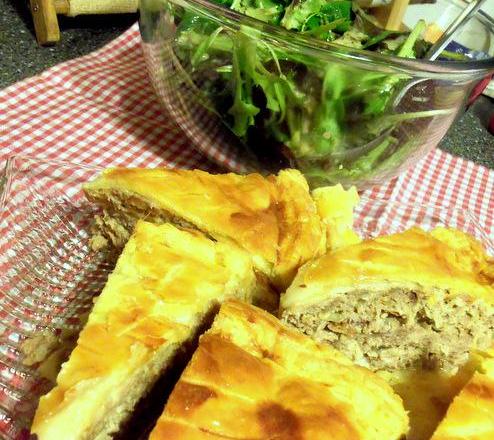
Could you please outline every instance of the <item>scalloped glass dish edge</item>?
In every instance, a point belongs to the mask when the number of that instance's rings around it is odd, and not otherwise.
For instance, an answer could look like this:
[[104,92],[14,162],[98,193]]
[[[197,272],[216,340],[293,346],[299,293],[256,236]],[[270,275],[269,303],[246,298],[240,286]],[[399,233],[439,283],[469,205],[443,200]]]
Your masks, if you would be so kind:
[[[16,155],[8,159],[0,180],[0,438],[7,440],[29,439],[28,429],[39,397],[51,386],[53,378],[47,376],[40,363],[31,358],[25,342],[48,333],[62,339],[67,334],[76,334],[83,321],[82,317],[90,311],[93,299],[101,290],[111,269],[104,256],[91,250],[89,243],[91,221],[96,211],[95,207],[85,199],[81,189],[82,183],[96,176],[102,168]],[[473,214],[445,206],[403,204],[398,201],[373,198],[364,193],[356,210],[355,229],[364,238],[402,231],[415,225],[427,230],[437,226],[454,227],[469,233],[479,240],[490,255],[494,255],[494,244]]]

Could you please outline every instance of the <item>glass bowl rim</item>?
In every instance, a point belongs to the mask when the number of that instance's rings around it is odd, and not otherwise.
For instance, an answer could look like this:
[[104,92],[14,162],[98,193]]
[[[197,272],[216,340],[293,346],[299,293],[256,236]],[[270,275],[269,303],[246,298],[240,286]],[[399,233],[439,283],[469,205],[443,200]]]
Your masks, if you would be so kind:
[[[230,23],[238,27],[243,27],[261,33],[264,41],[276,42],[286,46],[296,47],[318,58],[329,58],[356,63],[368,69],[379,67],[384,72],[398,71],[414,77],[419,77],[443,80],[452,80],[481,79],[494,70],[494,56],[486,59],[467,61],[434,61],[405,58],[352,48],[321,40],[288,30],[280,26],[273,25],[224,7],[209,0],[165,0],[179,6],[191,9],[200,14],[205,16],[221,25]],[[143,33],[143,10],[147,9],[147,2],[155,11],[157,3],[162,9],[165,2],[153,0],[140,0],[140,6],[141,16],[139,22],[141,33]],[[494,19],[480,9],[476,16],[494,36]],[[463,4],[467,3],[463,0],[456,0]],[[448,0],[454,4],[454,0]]]

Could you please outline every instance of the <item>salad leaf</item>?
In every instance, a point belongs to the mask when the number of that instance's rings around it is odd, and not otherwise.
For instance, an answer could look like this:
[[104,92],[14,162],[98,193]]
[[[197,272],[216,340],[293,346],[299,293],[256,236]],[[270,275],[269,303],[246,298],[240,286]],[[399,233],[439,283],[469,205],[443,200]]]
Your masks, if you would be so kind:
[[359,30],[355,27],[352,27],[339,38],[335,41],[339,44],[343,46],[360,49],[363,48],[364,44],[369,39],[368,35],[364,33]]
[[200,42],[191,59],[191,66],[195,66],[201,62],[203,58],[208,56],[208,52],[210,48],[220,33],[222,32],[223,28],[219,27],[213,32],[211,34],[208,38],[204,39]]
[[440,58],[446,60],[467,61],[470,59],[468,56],[462,53],[454,52],[447,50],[443,50],[441,53]]
[[[282,3],[271,0],[232,0],[230,8],[238,12],[271,24],[279,24],[284,8]],[[218,0],[221,1],[231,1],[229,0]]]
[[[369,70],[335,61],[324,60],[307,52],[293,51],[281,44],[273,45],[264,39],[261,32],[245,26],[235,30],[219,26],[211,19],[186,12],[178,24],[174,45],[175,54],[186,67],[182,70],[192,76],[186,81],[202,91],[216,114],[221,115],[228,126],[246,145],[254,142],[261,148],[279,148],[290,161],[301,167],[312,181],[323,183],[340,179],[359,179],[400,161],[414,142],[402,128],[402,124],[411,124],[422,119],[438,116],[450,110],[429,110],[397,113],[394,101],[409,79],[404,73],[390,74]],[[219,4],[267,23],[279,25],[315,38],[359,49],[376,50],[402,57],[420,57],[427,45],[420,39],[426,24],[420,20],[411,32],[394,32],[383,30],[374,18],[356,4],[346,0],[213,0]]]
[[357,2],[352,2],[352,9],[355,15],[355,19],[353,25],[361,32],[365,33],[370,37],[378,35],[384,30],[381,26],[377,19],[372,15],[367,13]]
[[403,33],[402,32],[386,30],[372,37],[364,44],[362,48],[364,49],[368,49],[378,44],[384,40],[391,36],[401,35]]
[[396,54],[398,50],[407,38],[407,34],[403,34],[393,37],[389,37],[384,40],[383,40],[381,45],[383,49],[380,51],[391,55],[396,55]]
[[214,2],[223,6],[230,8],[232,8],[233,0],[214,0]]
[[244,40],[239,36],[234,43],[233,60],[233,68],[232,72],[235,83],[234,102],[228,113],[233,116],[234,122],[232,129],[235,134],[241,137],[245,136],[250,125],[254,125],[254,116],[258,114],[260,110],[253,102],[252,95],[252,89],[254,85],[251,78],[245,72],[250,68],[249,53],[249,46],[245,47]]
[[348,0],[334,0],[322,6],[320,13],[322,19],[327,22],[333,22],[340,19],[344,20],[342,24],[335,28],[336,31],[342,33],[350,29],[351,24],[352,2]]
[[398,51],[396,55],[400,57],[411,58],[415,58],[414,46],[417,41],[424,31],[426,27],[426,22],[423,20],[419,20],[408,37]]
[[307,0],[303,1],[297,0],[293,0],[286,10],[280,24],[287,29],[297,30],[303,32],[308,32],[322,39],[331,41],[333,39],[332,34],[324,34],[328,31],[334,30],[339,33],[343,33],[349,29],[351,25],[351,14],[352,2],[348,0],[333,0],[329,2],[322,0]]
[[311,16],[318,13],[322,6],[327,2],[324,0],[307,0],[303,1],[299,0],[293,0],[286,9],[280,24],[287,29],[292,30],[302,30],[305,24]]

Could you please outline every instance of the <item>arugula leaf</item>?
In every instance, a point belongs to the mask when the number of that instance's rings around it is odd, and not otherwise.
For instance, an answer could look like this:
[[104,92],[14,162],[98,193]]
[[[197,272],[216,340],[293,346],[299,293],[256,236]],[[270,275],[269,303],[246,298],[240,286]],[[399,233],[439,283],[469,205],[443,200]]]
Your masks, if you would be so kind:
[[424,31],[426,27],[426,23],[425,20],[419,20],[408,37],[398,51],[397,56],[409,58],[415,58],[414,46],[417,41]]
[[234,0],[212,0],[215,1],[213,2],[226,7],[231,8],[233,1]]
[[280,24],[286,28],[301,31],[311,31],[321,38],[328,39],[328,35],[324,35],[324,27],[328,27],[328,30],[334,30],[340,33],[347,31],[350,27],[351,23],[351,8],[352,2],[348,0],[335,0],[331,1],[323,0],[294,0],[286,9]]
[[[231,9],[244,14],[253,18],[255,18],[268,23],[278,25],[284,10],[284,5],[276,0],[232,0],[230,7]],[[231,1],[229,0],[219,0],[222,1]]]
[[234,43],[232,70],[235,85],[234,96],[234,102],[228,113],[233,116],[234,123],[232,129],[234,133],[240,137],[244,137],[249,126],[254,125],[254,116],[258,114],[260,109],[253,104],[252,93],[253,84],[251,78],[244,74],[244,70],[248,67],[248,63],[246,67],[246,58],[245,50],[242,39],[238,38]]
[[319,25],[312,28],[310,30],[302,31],[305,35],[309,35],[314,36],[331,41],[334,39],[334,34],[330,31],[332,31],[343,25],[345,26],[347,22],[345,19],[341,18],[334,21],[328,24],[324,25]]
[[363,47],[364,42],[368,40],[368,35],[360,31],[354,26],[353,26],[339,38],[335,40],[338,44],[348,47],[351,47],[359,49]]
[[286,9],[280,24],[287,29],[302,30],[305,24],[310,17],[319,12],[321,8],[326,2],[325,0],[293,0]]
[[189,11],[185,11],[177,28],[177,34],[179,35],[183,32],[190,30],[194,30],[194,32],[201,32],[208,33],[214,30],[217,26],[209,20],[194,13]]
[[199,57],[196,52],[200,51],[205,40],[209,40],[207,46],[205,54],[211,55],[212,52],[224,53],[230,55],[233,49],[233,44],[231,38],[228,36],[220,34],[213,30],[214,38],[210,38],[211,34],[207,34],[205,35],[194,30],[187,30],[187,31],[179,33],[177,40],[178,46],[182,49],[194,50],[190,58],[197,58],[203,61],[207,58],[205,57]]
[[371,135],[377,135],[390,128],[400,122],[418,119],[423,118],[427,118],[435,116],[451,114],[454,110],[448,109],[439,109],[435,110],[430,110],[414,112],[389,114],[390,115],[384,115],[369,122],[367,127],[368,131]]
[[[286,83],[287,79],[282,76],[275,75],[265,68],[264,63],[269,55],[277,64],[277,59],[275,53],[268,49],[262,51],[262,46],[257,37],[243,32],[239,32],[235,41],[233,53],[233,67],[232,71],[235,79],[235,101],[229,112],[234,118],[234,132],[241,137],[245,137],[249,126],[255,125],[255,117],[261,109],[254,104],[254,94],[256,88],[263,93],[266,103],[266,109],[271,111],[273,116],[279,113],[279,120],[283,120],[286,110],[286,102],[287,96],[293,99],[294,95]],[[265,59],[260,59],[263,54]]]
[[223,30],[223,27],[218,27],[210,36],[202,41],[197,48],[191,58],[191,65],[194,67],[198,65],[203,59],[203,58],[208,56],[208,52],[211,47],[218,36]]
[[[335,28],[336,31],[342,33],[350,29],[351,22],[352,2],[348,0],[334,0],[322,6],[320,13],[323,19],[326,23],[333,22],[340,19],[344,20],[342,24]],[[321,23],[322,26],[325,23]]]
[[470,58],[466,55],[462,53],[454,52],[447,50],[443,50],[440,55],[440,59],[449,60],[464,61],[468,61]]
[[367,49],[376,45],[391,36],[394,36],[402,34],[402,33],[398,31],[394,31],[386,30],[376,35],[371,38],[364,44],[362,48]]
[[360,31],[366,34],[371,37],[380,34],[384,30],[378,21],[373,15],[369,14],[356,2],[352,2],[352,9],[355,15],[354,26]]

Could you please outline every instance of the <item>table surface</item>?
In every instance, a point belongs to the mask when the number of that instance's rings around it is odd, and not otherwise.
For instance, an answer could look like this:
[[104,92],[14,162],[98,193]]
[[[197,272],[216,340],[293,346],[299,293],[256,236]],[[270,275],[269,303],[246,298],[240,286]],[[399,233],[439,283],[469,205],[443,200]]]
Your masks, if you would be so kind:
[[[130,14],[95,16],[89,16],[70,18],[59,16],[62,39],[59,44],[49,47],[38,47],[34,35],[33,27],[27,1],[19,0],[0,0],[0,59],[0,89],[24,78],[34,75],[62,61],[83,55],[102,46],[123,32],[137,20],[137,14]],[[494,103],[490,99],[482,97],[456,122],[440,145],[442,149],[488,167],[494,169],[494,137],[483,127],[489,114],[494,114]]]

